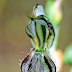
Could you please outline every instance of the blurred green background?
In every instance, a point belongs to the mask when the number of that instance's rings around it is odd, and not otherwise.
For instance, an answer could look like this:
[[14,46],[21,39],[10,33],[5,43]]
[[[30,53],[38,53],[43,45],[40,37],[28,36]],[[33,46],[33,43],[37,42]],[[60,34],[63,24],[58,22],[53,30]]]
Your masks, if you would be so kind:
[[[26,16],[30,16],[31,15],[33,6],[38,3],[44,6],[45,7],[46,0],[0,0],[0,72],[20,72],[20,68],[18,64],[19,62],[20,64],[19,59],[20,59],[24,58],[30,50],[31,47],[32,49],[32,46],[30,42],[30,39],[25,32],[25,27],[28,22],[29,22],[29,18]],[[64,53],[64,51],[68,44],[69,45],[71,42],[72,44],[72,23],[71,25],[72,21],[72,0],[67,0],[62,4],[63,14],[63,19],[60,24],[61,28],[60,26],[60,33],[58,41],[58,46],[57,48],[61,49]],[[69,66],[64,64],[62,68],[62,72],[69,72]]]

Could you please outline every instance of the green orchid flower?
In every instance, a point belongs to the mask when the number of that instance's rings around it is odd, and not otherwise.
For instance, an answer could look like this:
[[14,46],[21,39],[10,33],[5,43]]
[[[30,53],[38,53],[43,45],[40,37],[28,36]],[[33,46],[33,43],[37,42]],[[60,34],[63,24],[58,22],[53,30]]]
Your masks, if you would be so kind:
[[[50,48],[52,45],[55,37],[55,33],[53,24],[52,23],[44,14],[44,10],[42,6],[38,4],[33,8],[33,14],[34,12],[33,16],[33,17],[30,18],[31,20],[27,25],[25,29],[25,30],[28,35],[32,40],[32,42],[36,52],[40,52],[43,53],[45,49],[46,48]],[[41,14],[38,13],[39,11],[40,13]],[[34,11],[34,10],[35,10],[36,11]]]
[[47,52],[47,48],[51,48],[52,45],[54,41],[55,35],[54,27],[51,21],[45,16],[43,7],[39,4],[36,4],[33,9],[33,17],[30,17],[31,20],[29,22],[25,28],[25,30],[28,36],[31,38],[33,46],[34,47],[27,56],[28,57],[24,57],[26,58],[22,61],[21,66],[21,72],[56,72],[56,67],[54,63],[49,56]]

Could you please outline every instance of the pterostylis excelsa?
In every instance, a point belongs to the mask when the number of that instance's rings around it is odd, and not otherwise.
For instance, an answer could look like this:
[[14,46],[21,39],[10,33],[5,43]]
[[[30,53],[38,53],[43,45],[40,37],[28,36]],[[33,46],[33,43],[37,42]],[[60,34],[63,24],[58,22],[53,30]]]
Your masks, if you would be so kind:
[[46,49],[51,47],[53,43],[55,36],[54,28],[52,23],[45,15],[44,10],[42,5],[38,4],[36,4],[33,9],[33,13],[31,14],[34,16],[30,17],[31,20],[30,21],[25,28],[25,30],[27,34],[31,39],[32,43],[34,47],[23,61],[22,60],[21,67],[21,72],[56,72],[56,67],[54,63],[48,55],[47,51],[46,50]]

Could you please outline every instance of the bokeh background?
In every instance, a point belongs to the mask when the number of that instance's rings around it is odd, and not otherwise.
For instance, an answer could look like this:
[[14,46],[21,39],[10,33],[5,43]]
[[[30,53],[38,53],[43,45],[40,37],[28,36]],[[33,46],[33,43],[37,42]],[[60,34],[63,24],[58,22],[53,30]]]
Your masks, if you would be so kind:
[[[27,54],[30,50],[31,47],[32,49],[32,46],[30,42],[30,40],[26,33],[25,32],[25,27],[28,22],[29,22],[29,18],[27,16],[31,15],[33,6],[38,3],[44,6],[45,7],[46,0],[0,0],[0,72],[20,72],[20,68],[18,63],[20,63],[19,59],[23,59]],[[57,48],[61,49],[64,53],[65,48],[70,44],[72,43],[72,0],[66,0],[62,5],[63,15],[63,19],[60,24],[61,28],[60,26],[60,33],[58,41],[58,46]],[[62,72],[69,72],[69,68],[70,69],[68,65],[64,64],[62,68]]]

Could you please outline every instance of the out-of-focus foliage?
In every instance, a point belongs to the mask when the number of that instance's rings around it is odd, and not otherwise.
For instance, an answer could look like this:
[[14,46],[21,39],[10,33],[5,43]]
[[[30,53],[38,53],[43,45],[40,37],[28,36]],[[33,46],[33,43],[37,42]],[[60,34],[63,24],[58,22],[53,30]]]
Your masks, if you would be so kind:
[[68,64],[72,65],[72,44],[70,45],[66,48],[66,49],[64,53],[64,62]]
[[56,27],[59,23],[60,25],[60,23],[62,19],[62,12],[61,8],[62,0],[47,0],[46,3],[45,9],[46,15],[54,24]]

